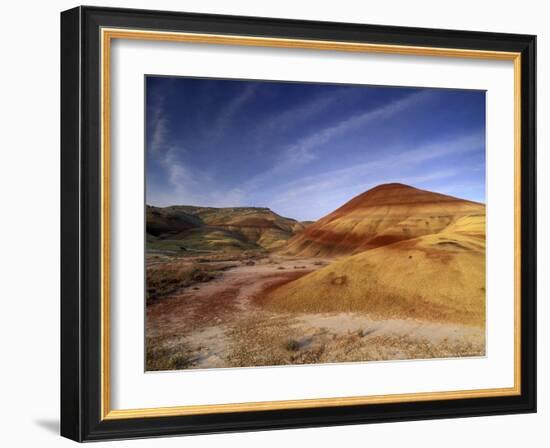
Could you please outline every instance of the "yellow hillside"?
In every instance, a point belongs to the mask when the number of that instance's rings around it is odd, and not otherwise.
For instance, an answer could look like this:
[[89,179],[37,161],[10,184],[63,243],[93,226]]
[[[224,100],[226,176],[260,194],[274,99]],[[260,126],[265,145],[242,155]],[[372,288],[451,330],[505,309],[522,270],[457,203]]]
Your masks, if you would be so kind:
[[483,326],[485,321],[485,218],[483,214],[461,216],[440,233],[426,235],[365,251],[355,255],[344,257],[319,270],[284,285],[270,292],[266,301],[275,309],[296,312],[365,312],[379,318],[413,318],[463,323]]

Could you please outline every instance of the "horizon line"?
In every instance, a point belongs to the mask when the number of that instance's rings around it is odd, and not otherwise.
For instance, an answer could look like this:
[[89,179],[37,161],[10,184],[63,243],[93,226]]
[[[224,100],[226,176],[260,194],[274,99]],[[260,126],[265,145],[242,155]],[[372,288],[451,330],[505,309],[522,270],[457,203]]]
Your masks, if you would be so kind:
[[[145,202],[146,207],[166,208],[179,207],[193,207],[200,208],[223,209],[266,209],[284,218],[291,219],[299,222],[312,221],[314,222],[323,218],[324,215],[314,220],[309,219],[303,220],[289,217],[279,213],[269,206],[247,205],[237,205],[233,206],[229,205],[223,206],[196,205],[192,204],[174,204],[162,206],[152,204]],[[371,191],[384,186],[394,185],[398,185],[409,188],[430,193],[444,196],[461,201],[469,202],[486,207],[486,202],[475,201],[470,199],[466,199],[451,195],[421,188],[399,182],[384,182],[386,183],[379,184],[354,196],[344,203],[339,207],[328,213],[329,214],[356,198]]]

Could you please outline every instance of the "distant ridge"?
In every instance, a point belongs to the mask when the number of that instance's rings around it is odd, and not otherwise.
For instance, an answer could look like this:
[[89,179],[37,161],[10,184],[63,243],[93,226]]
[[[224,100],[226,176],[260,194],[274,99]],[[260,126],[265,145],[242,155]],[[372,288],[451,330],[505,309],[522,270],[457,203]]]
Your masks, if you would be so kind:
[[271,250],[281,247],[286,241],[297,233],[303,230],[304,225],[293,219],[283,217],[264,207],[227,207],[221,208],[184,205],[161,207],[147,206],[146,217],[146,223],[148,243],[149,248],[158,250],[185,251],[218,251],[253,250],[258,249]]
[[485,216],[485,208],[483,204],[429,191],[398,183],[390,183],[377,186],[355,197],[331,213],[305,228],[303,232],[290,239],[282,249],[285,254],[299,256],[332,256],[347,255],[409,239],[440,232],[464,216]]

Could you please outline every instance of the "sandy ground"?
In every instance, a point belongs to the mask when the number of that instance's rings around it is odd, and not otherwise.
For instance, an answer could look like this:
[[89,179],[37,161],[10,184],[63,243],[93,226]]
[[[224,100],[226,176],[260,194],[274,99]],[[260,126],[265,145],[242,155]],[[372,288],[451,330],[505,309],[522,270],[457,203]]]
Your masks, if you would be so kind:
[[254,261],[253,265],[242,264],[224,271],[219,278],[184,289],[147,307],[146,325],[148,370],[160,370],[190,368],[235,367],[314,363],[475,356],[485,355],[485,330],[479,327],[408,320],[375,320],[364,314],[347,313],[292,315],[272,311],[262,305],[262,292],[318,269],[331,261],[320,259],[291,259],[272,256]]

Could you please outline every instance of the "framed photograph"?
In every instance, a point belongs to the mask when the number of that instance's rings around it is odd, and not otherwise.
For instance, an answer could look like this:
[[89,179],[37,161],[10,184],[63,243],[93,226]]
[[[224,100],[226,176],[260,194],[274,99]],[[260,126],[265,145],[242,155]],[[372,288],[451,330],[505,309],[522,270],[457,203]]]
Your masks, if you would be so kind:
[[536,343],[535,36],[88,7],[80,7],[61,13],[61,223],[62,227],[61,434],[78,441],[536,412]]

